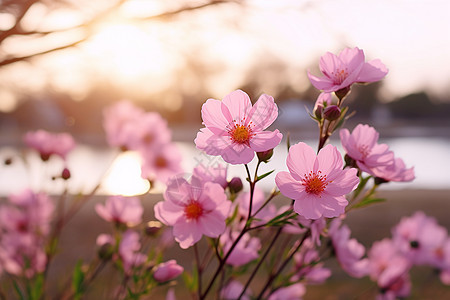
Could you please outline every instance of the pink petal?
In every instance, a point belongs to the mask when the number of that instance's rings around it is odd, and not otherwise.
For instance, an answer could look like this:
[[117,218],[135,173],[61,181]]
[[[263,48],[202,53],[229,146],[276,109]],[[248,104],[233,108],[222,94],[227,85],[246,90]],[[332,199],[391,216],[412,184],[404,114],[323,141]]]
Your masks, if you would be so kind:
[[231,142],[229,137],[225,136],[217,136],[207,128],[203,128],[197,133],[197,137],[194,141],[198,149],[203,150],[207,154],[215,156],[221,155],[226,148],[230,148]]
[[252,106],[249,96],[244,92],[240,90],[236,90],[225,96],[222,102],[225,104],[229,111],[233,120],[240,121],[244,119],[248,114]]
[[181,218],[177,223],[174,224],[173,229],[173,234],[177,242],[179,242],[181,248],[186,249],[198,242],[202,238],[202,234],[196,222],[187,222]]
[[358,82],[373,82],[378,81],[382,79],[387,75],[388,71],[386,67],[379,59],[375,59],[365,63],[364,64],[361,70],[357,79]]
[[182,208],[182,207],[174,205],[173,203],[166,201],[161,201],[156,204],[154,208],[155,217],[164,224],[172,226],[173,225],[183,216],[184,212]]
[[[202,204],[204,209],[207,210],[215,209],[216,207],[224,202],[228,202],[227,197],[224,191],[223,187],[216,183],[210,182],[206,182],[202,188],[202,192],[198,200]],[[224,216],[228,215],[228,211],[224,215]]]
[[304,143],[301,142],[297,144],[290,147],[288,155],[286,162],[288,168],[292,175],[296,180],[300,180],[306,174],[313,170],[315,159],[316,161],[316,155],[314,151],[311,147]]
[[262,131],[268,127],[274,122],[278,115],[278,110],[277,106],[274,102],[274,98],[268,95],[264,94],[259,97],[259,98],[255,104],[250,110],[248,116],[247,123],[251,121],[253,126],[253,131]]
[[276,175],[275,180],[276,184],[280,191],[283,195],[292,199],[299,199],[299,196],[304,192],[305,188],[302,184],[293,177],[292,177],[291,173],[287,172],[280,172]]
[[363,50],[360,49],[356,47],[354,48],[347,48],[343,49],[339,55],[339,57],[342,62],[342,63],[346,65],[348,69],[348,72],[351,73],[355,71],[356,70],[360,69],[361,65],[363,65],[365,61],[365,56]]
[[220,213],[216,211],[207,214],[201,217],[198,221],[198,226],[204,235],[211,237],[217,237],[223,233],[224,233],[225,229],[226,229],[225,216],[224,216]]
[[325,194],[322,194],[320,200],[320,205],[321,205],[323,209],[322,213],[324,217],[330,218],[339,216],[345,212],[345,207],[347,206],[348,202],[345,198],[344,196],[338,197],[331,197]]
[[336,147],[333,146],[329,144],[320,150],[317,156],[317,160],[319,165],[319,170],[321,170],[322,174],[326,175],[328,174],[335,169],[342,169],[343,163],[342,157]]
[[234,144],[224,149],[221,155],[223,159],[227,162],[231,164],[246,164],[250,162],[251,162],[254,157],[254,152],[252,149],[245,145]]
[[308,71],[308,76],[312,85],[317,89],[319,90],[328,91],[332,90],[335,85],[334,86],[334,81],[327,77],[320,77],[320,78],[313,75]]
[[276,130],[272,132],[270,131],[263,131],[256,134],[250,141],[250,148],[255,151],[258,152],[266,151],[274,148],[280,143],[282,138],[282,134],[278,131],[280,130]]
[[320,58],[319,67],[322,73],[326,76],[330,78],[332,78],[332,73],[336,71],[337,69],[341,67],[342,63],[340,59],[334,54],[329,52],[327,52]]
[[304,193],[304,197],[294,202],[294,211],[308,219],[318,219],[322,216],[323,208],[318,202],[317,199],[319,197]]
[[[202,105],[202,109],[201,111],[203,122],[207,128],[213,132],[213,133],[218,135],[222,135],[226,133],[225,129],[232,120],[227,120],[223,112],[223,103],[219,100],[209,99]],[[225,109],[226,111],[226,106]]]
[[95,206],[95,210],[100,217],[109,222],[110,221],[112,220],[111,216],[108,209],[102,204],[98,203]]
[[170,179],[167,183],[167,188],[163,195],[165,200],[174,204],[178,206],[182,206],[190,200],[191,196],[191,187],[189,183],[183,177],[179,176],[175,176]]
[[359,179],[357,175],[357,168],[347,168],[341,171],[338,175],[333,177],[339,178],[335,180],[332,178],[333,181],[329,182],[326,188],[325,193],[333,196],[339,196],[347,194],[354,190],[359,183]]

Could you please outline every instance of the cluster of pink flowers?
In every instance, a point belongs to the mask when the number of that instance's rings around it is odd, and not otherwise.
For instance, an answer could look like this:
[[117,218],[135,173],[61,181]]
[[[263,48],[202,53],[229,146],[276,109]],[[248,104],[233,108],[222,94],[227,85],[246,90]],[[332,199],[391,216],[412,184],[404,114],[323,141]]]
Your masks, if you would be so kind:
[[43,130],[39,130],[32,132],[27,132],[24,137],[24,141],[27,146],[38,151],[43,161],[47,161],[52,155],[58,156],[65,160],[68,153],[74,149],[76,145],[74,139],[70,134],[66,133],[51,133],[47,131]]
[[9,196],[9,203],[1,205],[0,210],[0,269],[10,274],[18,276],[24,276],[30,278],[36,274],[44,271],[47,263],[47,255],[44,249],[50,230],[50,224],[53,216],[54,206],[51,200],[46,194],[40,193],[35,193],[30,190],[26,190],[19,194]]
[[122,101],[109,107],[104,110],[104,121],[103,125],[107,135],[107,140],[110,146],[117,147],[123,150],[131,150],[140,153],[142,160],[141,174],[142,178],[147,179],[152,182],[157,180],[164,183],[173,175],[182,171],[181,166],[181,154],[178,148],[171,140],[171,133],[166,121],[157,112],[146,112],[127,101]]

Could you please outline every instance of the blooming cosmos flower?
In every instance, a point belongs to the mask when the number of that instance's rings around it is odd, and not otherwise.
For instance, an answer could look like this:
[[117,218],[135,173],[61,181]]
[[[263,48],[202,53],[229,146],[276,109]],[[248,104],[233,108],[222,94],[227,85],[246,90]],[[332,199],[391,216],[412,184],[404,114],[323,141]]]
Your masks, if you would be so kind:
[[168,281],[173,279],[177,277],[184,271],[183,267],[177,264],[176,260],[169,260],[169,261],[162,263],[158,264],[155,268],[155,270],[153,274],[153,276],[157,281],[162,282]]
[[52,154],[59,156],[63,159],[65,159],[67,154],[75,147],[75,142],[73,138],[70,134],[66,133],[52,133],[42,130],[38,130],[33,132],[27,132],[24,137],[24,141],[27,146],[36,150],[40,153],[41,159],[46,162]]
[[350,230],[348,226],[344,225],[341,226],[341,219],[334,219],[331,224],[329,232],[337,258],[343,270],[353,277],[360,278],[368,274],[369,260],[361,258],[364,256],[365,250],[364,246],[355,239],[354,238],[350,239]]
[[129,148],[130,144],[129,140],[134,130],[137,130],[133,124],[133,120],[139,120],[145,113],[145,112],[128,101],[124,100],[108,107],[103,110],[103,126],[107,135],[107,140],[109,145],[125,148]]
[[226,188],[228,184],[227,179],[227,167],[221,164],[217,164],[212,166],[206,166],[202,164],[199,164],[198,166],[194,168],[193,173],[193,175],[201,179],[206,182],[207,181],[214,182],[220,184],[224,189]]
[[405,217],[392,229],[392,239],[399,252],[415,264],[421,265],[425,264],[440,267],[443,260],[444,250],[445,244],[448,238],[448,234],[446,228],[438,225],[436,219],[425,215],[422,211],[418,211],[410,217]]
[[374,82],[382,79],[388,72],[388,70],[384,64],[378,59],[365,62],[365,56],[363,50],[356,48],[346,48],[340,52],[337,56],[329,52],[322,56],[319,64],[320,70],[324,76],[320,77],[317,77],[308,72],[308,76],[311,82],[314,87],[325,92],[335,92],[349,87],[354,83]]
[[231,201],[227,200],[224,190],[219,184],[210,182],[204,182],[193,176],[190,183],[183,178],[175,177],[171,178],[167,184],[167,188],[164,194],[165,201],[161,201],[155,205],[155,215],[158,220],[165,224],[173,227],[173,235],[181,248],[185,249],[191,246],[200,240],[203,234],[212,237],[217,237],[225,231],[226,226],[225,221],[228,215],[231,205]]
[[[258,251],[261,249],[261,243],[258,237],[251,237],[251,234],[245,233],[235,247],[227,259],[226,263],[235,266],[240,266],[244,265],[253,260],[259,257]],[[220,242],[223,247],[223,252],[227,253],[236,239],[239,235],[239,232],[235,231],[231,232],[229,229],[226,233],[222,234],[220,238]]]
[[99,204],[101,203],[96,204],[95,209],[98,215],[107,221],[121,224],[134,225],[141,223],[142,220],[143,208],[140,202],[139,198],[135,197],[111,196],[106,200],[105,205]]
[[157,149],[150,150],[146,151],[141,151],[141,154],[143,162],[141,168],[141,177],[148,180],[153,181],[157,180],[163,183],[166,183],[168,179],[178,173],[182,172],[181,162],[182,158],[181,154],[176,144],[172,143],[166,143],[168,144],[162,145]]
[[253,158],[255,152],[260,152],[272,149],[279,144],[282,138],[282,134],[277,130],[272,132],[264,130],[273,123],[278,115],[278,109],[272,97],[265,94],[261,95],[256,103],[252,106],[250,99],[246,93],[240,90],[228,94],[222,101],[219,100],[209,99],[202,105],[202,117],[205,127],[200,130],[195,140],[197,148],[204,151],[210,155],[221,155],[226,162],[233,164],[245,164],[250,162]]
[[301,300],[305,293],[306,293],[306,289],[304,285],[301,283],[297,283],[288,286],[277,289],[276,291],[269,296],[268,300]]
[[248,288],[241,298],[239,298],[239,297],[245,287],[240,282],[235,280],[231,280],[220,292],[220,299],[229,300],[241,299],[242,300],[250,300],[251,292]]
[[328,145],[321,149],[317,156],[312,148],[304,143],[298,143],[290,148],[286,162],[289,172],[279,172],[276,176],[275,181],[282,194],[294,200],[294,210],[299,214],[309,219],[317,219],[322,216],[327,217],[336,217],[343,213],[348,203],[345,197],[345,195],[355,189],[359,181],[356,168],[342,170],[343,164],[343,160],[338,150],[333,145]]
[[131,230],[125,231],[119,244],[118,253],[123,265],[124,271],[127,275],[131,272],[132,268],[142,265],[146,260],[147,256],[139,252],[141,245],[139,241],[139,234]]
[[377,167],[386,166],[392,163],[394,158],[393,152],[389,150],[388,144],[378,144],[379,133],[372,127],[368,125],[358,124],[350,135],[349,129],[344,129],[340,130],[340,138],[343,147],[349,157],[356,161],[357,166],[363,171],[372,174],[372,169]]

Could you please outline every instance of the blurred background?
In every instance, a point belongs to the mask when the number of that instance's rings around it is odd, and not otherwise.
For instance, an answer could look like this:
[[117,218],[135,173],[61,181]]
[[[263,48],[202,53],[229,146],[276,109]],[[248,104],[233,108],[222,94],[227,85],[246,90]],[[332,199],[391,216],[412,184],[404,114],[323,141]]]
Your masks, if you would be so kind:
[[[337,53],[345,47],[358,47],[364,50],[367,60],[379,58],[389,67],[389,74],[382,82],[353,88],[347,103],[356,113],[346,125],[351,129],[359,122],[375,125],[381,137],[409,166],[416,165],[417,180],[406,187],[435,189],[449,187],[450,147],[450,29],[450,2],[443,0],[418,1],[404,0],[229,0],[184,0],[174,1],[151,0],[1,0],[0,8],[0,154],[6,158],[13,150],[23,147],[22,137],[26,131],[41,128],[51,131],[72,133],[80,146],[72,158],[73,168],[89,165],[106,155],[99,150],[106,146],[102,123],[102,108],[125,98],[148,110],[156,111],[169,121],[175,141],[179,142],[190,162],[186,162],[184,167],[190,169],[198,160],[189,159],[200,155],[193,146],[193,140],[201,124],[200,106],[209,98],[221,99],[230,91],[241,88],[255,101],[262,92],[272,95],[279,106],[280,116],[274,125],[284,133],[289,132],[293,141],[305,140],[315,144],[317,126],[308,116],[318,95],[307,79],[307,69],[319,76],[318,60],[327,51]],[[7,171],[2,167],[0,193],[5,194],[19,189],[28,184],[20,170]],[[123,163],[122,168],[132,165],[133,157]],[[282,168],[285,150],[277,163]],[[110,185],[116,186],[123,178]],[[104,166],[110,162],[107,155]]]

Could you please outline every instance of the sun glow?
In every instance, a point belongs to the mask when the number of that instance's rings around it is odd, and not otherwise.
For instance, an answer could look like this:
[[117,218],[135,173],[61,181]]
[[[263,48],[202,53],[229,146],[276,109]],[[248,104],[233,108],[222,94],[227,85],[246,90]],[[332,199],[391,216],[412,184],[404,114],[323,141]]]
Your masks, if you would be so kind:
[[121,153],[113,163],[110,171],[108,175],[104,180],[101,187],[106,191],[107,194],[130,196],[143,194],[148,192],[150,186],[149,182],[141,178],[141,159],[138,153],[128,151],[128,152]]
[[142,86],[144,81],[148,85],[152,85],[152,90],[157,90],[166,86],[165,76],[173,67],[168,51],[164,48],[164,44],[158,38],[157,30],[152,31],[151,29],[142,27],[132,23],[123,22],[121,23],[107,22],[99,26],[98,31],[84,46],[88,54],[92,59],[93,63],[106,75],[115,79],[116,83],[128,88]]

